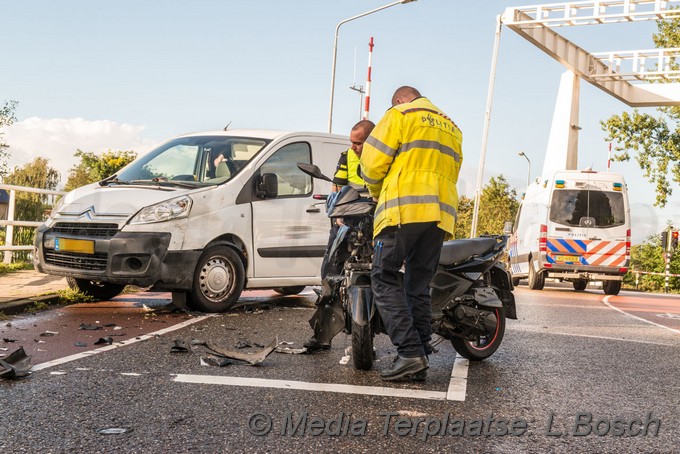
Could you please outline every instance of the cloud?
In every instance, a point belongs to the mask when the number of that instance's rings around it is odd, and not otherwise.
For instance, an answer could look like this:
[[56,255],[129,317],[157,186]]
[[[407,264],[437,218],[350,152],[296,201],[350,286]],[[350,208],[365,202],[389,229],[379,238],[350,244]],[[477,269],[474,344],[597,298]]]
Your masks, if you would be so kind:
[[82,118],[60,119],[47,119],[36,117],[31,117],[18,122],[4,129],[5,141],[9,146],[8,166],[10,170],[32,161],[37,157],[49,158],[49,165],[61,173],[61,187],[68,179],[68,170],[79,161],[73,155],[78,149],[89,152],[99,153],[109,150],[133,150],[141,154],[151,149],[158,141],[142,137],[145,127],[106,120],[89,120]]

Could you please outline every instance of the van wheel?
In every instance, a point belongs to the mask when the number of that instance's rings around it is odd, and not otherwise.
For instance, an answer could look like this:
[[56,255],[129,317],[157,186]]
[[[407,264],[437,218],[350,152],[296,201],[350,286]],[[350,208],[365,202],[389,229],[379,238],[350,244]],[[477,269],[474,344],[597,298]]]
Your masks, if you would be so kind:
[[573,284],[574,290],[578,291],[582,291],[586,289],[588,282],[586,279],[579,279],[574,281],[573,280]]
[[603,289],[605,294],[610,295],[618,295],[620,291],[621,287],[622,281],[617,281],[605,280],[607,281],[603,281]]
[[67,277],[67,284],[72,289],[86,294],[92,297],[96,301],[104,301],[109,300],[120,294],[126,286],[123,284],[116,284],[103,282],[93,281],[86,279],[82,279]]
[[533,260],[530,260],[528,264],[528,285],[531,290],[541,290],[544,288],[545,280],[545,274],[541,272],[537,272],[534,268],[533,264]]
[[216,246],[208,249],[201,255],[196,268],[194,276],[193,288],[189,294],[189,307],[205,312],[224,312],[233,306],[239,299],[245,283],[245,272],[243,263],[235,250],[226,246]]
[[514,287],[518,286],[520,282],[520,278],[518,277],[512,277],[511,279],[513,287]]
[[294,295],[298,294],[302,292],[306,286],[287,286],[289,287],[284,287],[274,288],[273,291],[282,295]]

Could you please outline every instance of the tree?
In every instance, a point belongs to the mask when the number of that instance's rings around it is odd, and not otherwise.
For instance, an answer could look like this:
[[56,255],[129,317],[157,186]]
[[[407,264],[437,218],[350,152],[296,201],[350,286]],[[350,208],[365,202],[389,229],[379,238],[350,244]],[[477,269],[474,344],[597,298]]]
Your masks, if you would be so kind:
[[[637,280],[635,271],[665,273],[665,261],[660,242],[660,234],[649,236],[646,241],[640,244],[631,247],[631,255],[630,272],[624,276],[624,283],[633,287],[637,286],[640,290],[646,291],[659,292],[664,290],[665,282],[665,277],[662,275],[640,274]],[[670,263],[670,274],[677,274],[680,269],[680,252],[677,252],[672,255]],[[671,277],[669,281],[669,288],[672,292],[680,289],[680,279]]]
[[[519,206],[516,190],[510,187],[503,174],[490,179],[488,184],[482,188],[477,230],[479,234],[502,234],[505,222],[514,220]],[[469,238],[470,234],[474,207],[474,200],[463,195],[459,197],[458,217],[456,228],[456,238]]]
[[[601,123],[602,129],[609,134],[605,140],[617,142],[616,153],[612,159],[619,161],[628,161],[630,158],[629,149],[637,153],[635,157],[643,170],[646,178],[656,186],[656,206],[664,207],[672,191],[669,178],[680,185],[680,107],[675,107],[662,107],[657,109],[657,116],[640,113],[636,108],[632,114],[624,112],[620,115],[614,115]],[[669,48],[680,47],[680,18],[657,21],[658,33],[652,36],[656,48]],[[678,70],[677,62],[671,61],[672,69]]]
[[[5,177],[4,182],[12,185],[44,189],[55,190],[60,180],[59,172],[49,166],[47,159],[39,157],[22,167],[17,167]],[[40,222],[45,220],[52,206],[50,195],[18,191],[16,196],[15,219],[23,221],[35,221]],[[13,245],[29,245],[33,243],[34,231],[32,227],[15,227],[13,238]],[[14,253],[14,257],[20,260],[28,260],[28,252]]]
[[0,178],[4,177],[8,172],[7,161],[9,154],[7,150],[8,146],[5,142],[3,136],[2,127],[9,126],[16,121],[15,112],[17,101],[6,101],[4,105],[0,110]]
[[110,150],[104,153],[100,156],[92,152],[86,152],[79,149],[75,152],[74,156],[80,158],[80,162],[69,170],[69,176],[66,184],[64,190],[69,191],[84,185],[99,181],[109,176],[114,174],[123,167],[135,159],[137,155],[135,151],[114,151]]

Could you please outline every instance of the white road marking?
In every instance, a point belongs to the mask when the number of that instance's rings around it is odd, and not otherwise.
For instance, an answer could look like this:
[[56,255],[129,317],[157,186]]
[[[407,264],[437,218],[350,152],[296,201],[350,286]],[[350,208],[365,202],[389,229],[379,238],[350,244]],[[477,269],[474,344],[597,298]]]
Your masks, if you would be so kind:
[[629,339],[605,336],[583,334],[563,332],[547,331],[542,329],[514,328],[507,328],[506,331],[525,332],[544,334],[557,335],[576,337],[580,337],[600,339],[617,341],[638,343],[655,345],[666,346],[675,346],[675,344],[662,343],[642,340]]
[[465,401],[467,380],[469,365],[469,360],[457,354],[451,374],[451,378],[446,397],[447,400],[461,401]]
[[215,376],[203,375],[175,374],[174,382],[202,384],[209,384],[250,387],[329,392],[405,398],[412,398],[436,400],[446,400],[448,393],[436,391],[379,387],[351,385],[332,383],[316,383],[297,381],[243,377]]
[[465,400],[469,361],[457,355],[451,374],[451,379],[447,392],[413,389],[364,386],[333,383],[317,383],[298,381],[241,377],[183,374],[175,374],[173,381],[187,383],[269,388],[352,394],[405,398],[461,401]]
[[106,346],[93,350],[75,354],[43,363],[34,365],[31,370],[34,371],[38,371],[69,362],[119,348],[125,346],[150,339],[163,334],[177,330],[204,320],[207,318],[215,316],[217,314],[208,314],[210,315],[198,316],[186,321],[155,332],[140,336],[124,341],[124,344],[114,344]]
[[628,313],[612,305],[608,300],[614,295],[610,295],[603,298],[603,303],[609,307],[623,314],[628,316],[639,320],[671,331],[675,333],[680,334],[680,330],[674,329],[654,322]]

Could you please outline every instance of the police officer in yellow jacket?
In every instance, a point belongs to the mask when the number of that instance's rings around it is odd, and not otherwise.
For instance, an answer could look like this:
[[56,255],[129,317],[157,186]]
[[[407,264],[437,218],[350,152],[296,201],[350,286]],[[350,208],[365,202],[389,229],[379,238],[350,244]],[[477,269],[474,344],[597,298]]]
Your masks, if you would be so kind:
[[[380,372],[384,380],[412,379],[425,380],[429,365],[427,357],[431,352],[431,302],[429,294],[429,284],[436,270],[443,241],[454,236],[458,199],[456,185],[462,160],[462,133],[455,123],[413,87],[403,86],[394,93],[391,107],[376,126],[365,143],[360,160],[362,175],[372,196],[377,199],[374,223],[374,258],[371,277],[374,300],[391,341],[397,348],[397,356],[391,366]],[[403,288],[399,282],[399,270],[405,265]]]

